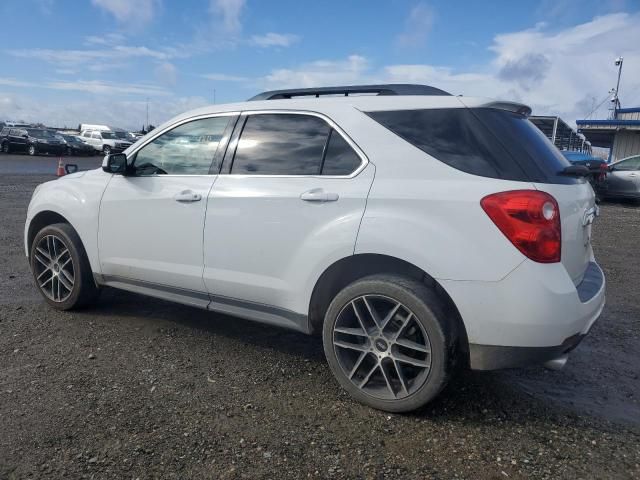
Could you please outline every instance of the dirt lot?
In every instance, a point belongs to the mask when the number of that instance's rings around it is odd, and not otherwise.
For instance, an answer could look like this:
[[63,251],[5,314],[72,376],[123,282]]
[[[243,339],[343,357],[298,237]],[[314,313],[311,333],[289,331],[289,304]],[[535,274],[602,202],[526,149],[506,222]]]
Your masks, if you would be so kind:
[[603,315],[562,372],[550,372],[541,368],[485,373],[466,372],[456,379],[434,404],[412,415],[388,415],[354,403],[340,390],[324,362],[320,340],[127,293],[105,290],[97,307],[80,313],[60,313],[46,307],[32,283],[22,248],[22,227],[32,189],[47,177],[2,175],[0,182],[0,478],[462,478],[479,479],[536,478],[640,478],[640,255],[640,207],[627,204],[604,204],[594,232],[595,250],[608,278],[608,303]]

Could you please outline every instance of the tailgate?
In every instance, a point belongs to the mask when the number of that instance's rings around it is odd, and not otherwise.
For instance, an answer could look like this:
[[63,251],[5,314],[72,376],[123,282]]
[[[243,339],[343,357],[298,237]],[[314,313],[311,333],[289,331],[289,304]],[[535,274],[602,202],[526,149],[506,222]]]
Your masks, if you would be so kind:
[[591,234],[592,223],[596,215],[597,208],[595,204],[595,196],[591,185],[586,182],[567,185],[534,183],[536,189],[549,193],[555,198],[559,206],[560,212],[562,242],[561,261],[576,286],[582,281],[585,272],[592,257]]

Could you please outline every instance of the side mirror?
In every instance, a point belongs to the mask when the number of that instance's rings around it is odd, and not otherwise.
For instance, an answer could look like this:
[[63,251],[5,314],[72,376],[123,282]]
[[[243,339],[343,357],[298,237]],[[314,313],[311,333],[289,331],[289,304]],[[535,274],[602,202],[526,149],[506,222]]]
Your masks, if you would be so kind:
[[608,171],[615,171],[616,169],[616,167],[612,165],[611,165],[609,166],[608,167]]
[[66,164],[64,168],[65,168],[66,173],[69,174],[74,173],[78,171],[78,165],[76,164]]
[[103,160],[102,168],[105,172],[113,174],[126,174],[128,165],[127,162],[127,156],[123,153],[116,153],[114,154],[106,155]]

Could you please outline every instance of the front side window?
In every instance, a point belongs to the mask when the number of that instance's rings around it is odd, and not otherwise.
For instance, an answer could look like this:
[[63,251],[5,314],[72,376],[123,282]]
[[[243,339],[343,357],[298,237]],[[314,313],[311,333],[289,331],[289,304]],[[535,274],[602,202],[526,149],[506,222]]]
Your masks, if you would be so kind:
[[622,161],[618,162],[615,166],[615,170],[626,171],[631,171],[640,170],[640,156],[632,157]]
[[323,120],[315,116],[296,114],[255,114],[248,116],[238,142],[231,170],[231,174],[260,175],[318,175],[320,171],[324,149],[331,127]]
[[102,138],[100,134],[100,133],[95,132],[91,134],[91,137],[95,139],[100,139]]
[[134,167],[137,175],[172,174],[185,175],[204,175],[208,174],[216,151],[222,138],[230,117],[224,116],[201,119],[183,124],[159,136],[139,150],[135,156]]

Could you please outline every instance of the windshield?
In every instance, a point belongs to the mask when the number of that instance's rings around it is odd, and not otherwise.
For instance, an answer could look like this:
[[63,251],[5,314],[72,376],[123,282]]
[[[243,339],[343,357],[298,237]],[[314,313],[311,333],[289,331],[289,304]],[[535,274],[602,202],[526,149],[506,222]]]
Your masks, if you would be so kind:
[[53,132],[47,130],[41,129],[27,129],[28,134],[33,137],[40,138],[54,138],[54,136]]
[[127,133],[126,132],[116,131],[115,134],[118,139],[128,139]]
[[63,135],[64,140],[68,142],[75,143],[79,143],[80,141],[79,139],[73,136],[67,135]]
[[101,134],[103,139],[115,139],[116,137],[116,135],[112,132],[102,131]]

